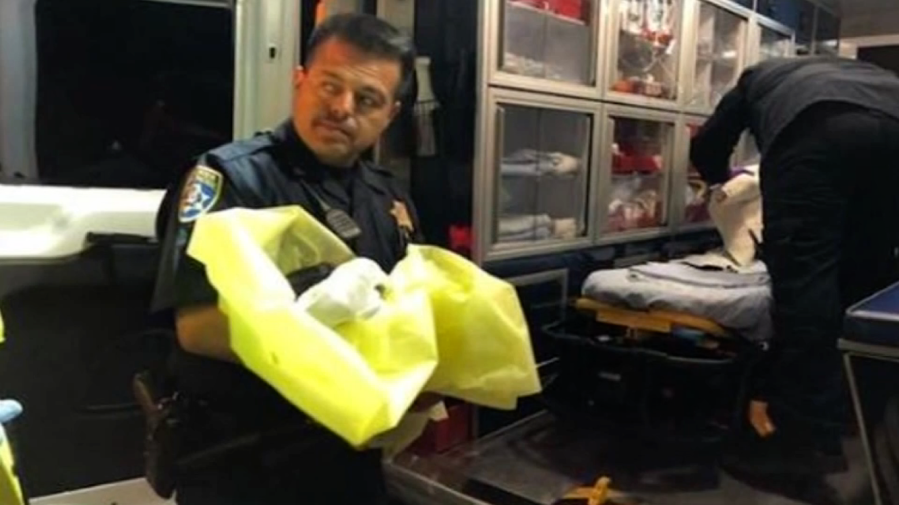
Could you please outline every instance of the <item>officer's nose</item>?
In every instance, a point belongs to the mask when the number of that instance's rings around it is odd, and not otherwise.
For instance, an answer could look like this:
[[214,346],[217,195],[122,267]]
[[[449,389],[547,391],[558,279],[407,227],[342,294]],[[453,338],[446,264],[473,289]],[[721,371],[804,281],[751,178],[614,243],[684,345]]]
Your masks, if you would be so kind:
[[330,112],[333,118],[339,120],[344,120],[353,114],[355,100],[352,92],[347,91],[339,94],[332,99],[330,103]]

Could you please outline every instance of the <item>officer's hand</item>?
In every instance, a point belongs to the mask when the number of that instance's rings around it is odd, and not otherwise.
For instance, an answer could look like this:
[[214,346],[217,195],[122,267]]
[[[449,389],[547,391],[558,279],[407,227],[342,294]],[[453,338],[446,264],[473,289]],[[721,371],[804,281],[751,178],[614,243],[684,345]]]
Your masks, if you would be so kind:
[[768,403],[756,400],[752,400],[750,404],[748,413],[749,421],[760,437],[765,438],[770,437],[776,431],[776,427],[768,414]]
[[299,296],[296,304],[327,326],[332,327],[354,319],[367,319],[376,314],[383,304],[382,293],[389,278],[374,261],[364,258],[357,258],[339,266],[325,279],[307,290]]

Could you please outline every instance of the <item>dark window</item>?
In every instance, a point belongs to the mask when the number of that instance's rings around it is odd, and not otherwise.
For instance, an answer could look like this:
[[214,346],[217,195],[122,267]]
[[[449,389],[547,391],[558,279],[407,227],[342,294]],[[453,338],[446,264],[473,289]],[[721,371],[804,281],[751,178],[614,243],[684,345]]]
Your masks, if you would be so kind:
[[[197,154],[231,140],[234,96],[234,40],[233,17],[228,0],[204,2],[209,6],[175,2],[140,0],[37,0],[34,12],[34,32],[19,42],[35,46],[32,56],[37,80],[27,92],[34,94],[34,121],[22,120],[17,127],[34,130],[33,167],[2,166],[5,178],[21,174],[39,178],[40,183],[82,186],[163,188],[194,161]],[[2,43],[0,50],[9,51],[16,49]]]

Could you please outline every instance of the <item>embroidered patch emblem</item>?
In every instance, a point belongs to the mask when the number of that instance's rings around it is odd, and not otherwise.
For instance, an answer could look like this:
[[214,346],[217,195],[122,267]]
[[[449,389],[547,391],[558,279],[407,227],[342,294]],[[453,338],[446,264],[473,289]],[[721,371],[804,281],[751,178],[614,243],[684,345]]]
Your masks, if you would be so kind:
[[220,197],[223,179],[222,174],[210,168],[203,166],[198,166],[193,169],[186,182],[181,197],[179,213],[179,221],[183,223],[193,222],[201,216],[211,210]]
[[410,233],[415,232],[414,227],[406,206],[403,202],[397,200],[393,202],[393,206],[391,213],[395,219],[399,227]]

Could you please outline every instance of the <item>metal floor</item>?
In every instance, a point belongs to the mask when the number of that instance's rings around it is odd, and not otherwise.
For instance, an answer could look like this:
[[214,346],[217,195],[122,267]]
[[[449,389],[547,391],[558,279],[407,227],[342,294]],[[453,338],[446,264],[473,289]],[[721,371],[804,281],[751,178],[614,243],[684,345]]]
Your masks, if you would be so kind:
[[[400,498],[411,505],[430,504],[552,505],[573,489],[607,475],[612,479],[612,487],[648,505],[799,505],[803,503],[754,488],[733,479],[718,469],[716,450],[684,445],[680,448],[654,445],[628,438],[611,430],[589,430],[561,424],[549,414],[541,414],[531,419],[451,453],[426,459],[404,456],[393,463],[388,471]],[[842,498],[838,505],[871,505],[873,500],[861,443],[850,442],[846,444],[849,472],[828,476],[826,481],[797,483],[803,486],[830,486]]]
[[29,505],[175,505],[173,501],[166,501],[157,497],[144,479],[134,479],[76,491],[38,498],[29,499]]

